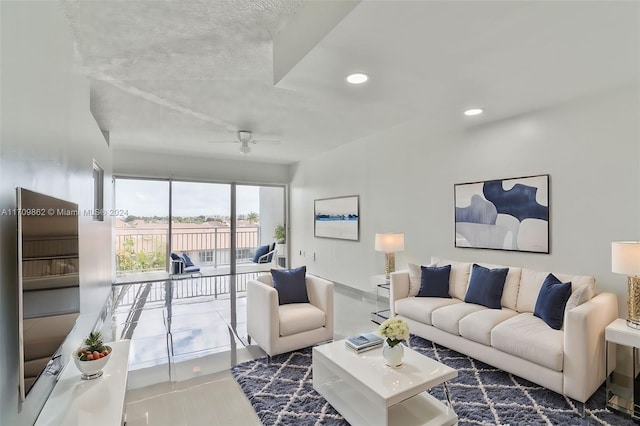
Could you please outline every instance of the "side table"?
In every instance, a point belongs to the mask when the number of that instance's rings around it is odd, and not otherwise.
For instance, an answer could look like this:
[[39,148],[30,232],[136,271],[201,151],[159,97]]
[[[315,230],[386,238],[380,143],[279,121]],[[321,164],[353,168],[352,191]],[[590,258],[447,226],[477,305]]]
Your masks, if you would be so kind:
[[377,324],[381,324],[384,321],[389,318],[390,314],[389,304],[390,284],[390,280],[384,275],[371,276],[371,283],[375,286],[376,296],[376,310],[371,313],[371,321]]
[[627,362],[617,365],[615,370],[607,375],[606,386],[606,407],[631,415],[635,419],[640,419],[640,370],[638,366],[640,345],[640,330],[627,327],[625,319],[617,319],[605,328],[606,373],[609,372],[609,344],[617,344],[617,351],[625,351],[624,357]]

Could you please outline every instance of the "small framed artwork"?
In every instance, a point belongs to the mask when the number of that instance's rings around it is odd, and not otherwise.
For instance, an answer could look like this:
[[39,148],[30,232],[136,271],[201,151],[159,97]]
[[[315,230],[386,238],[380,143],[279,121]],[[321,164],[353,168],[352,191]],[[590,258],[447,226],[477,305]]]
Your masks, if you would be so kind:
[[549,175],[534,176],[456,184],[454,186],[455,214],[455,247],[480,248],[541,253],[549,253]]
[[327,238],[341,239],[355,241],[359,241],[359,195],[314,200],[314,237]]

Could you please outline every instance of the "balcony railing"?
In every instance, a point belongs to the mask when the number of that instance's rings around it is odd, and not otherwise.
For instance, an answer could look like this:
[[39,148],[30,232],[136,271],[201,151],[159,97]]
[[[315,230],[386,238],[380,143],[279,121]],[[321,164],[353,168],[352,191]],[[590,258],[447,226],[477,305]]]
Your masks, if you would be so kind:
[[237,297],[245,297],[247,281],[256,278],[259,274],[253,273],[236,275],[235,280],[229,276],[207,277],[181,280],[176,282],[168,280],[141,284],[114,286],[113,293],[114,311],[118,308],[130,308],[134,306],[140,309],[141,305],[155,305],[159,307],[166,306],[168,300],[176,301],[186,299],[211,296],[215,298],[228,298],[231,292],[231,284],[235,281]]
[[[167,242],[169,238],[168,227],[160,227],[139,229],[131,228],[116,228],[116,269],[119,274],[134,272],[157,271],[167,270],[168,265],[167,254]],[[206,228],[172,228],[171,251],[179,253],[185,252],[198,266],[211,266],[216,267],[229,266],[231,259],[230,253],[231,239],[230,228]],[[256,249],[260,244],[260,237],[259,226],[239,227],[236,231],[236,259],[237,263],[251,262]]]

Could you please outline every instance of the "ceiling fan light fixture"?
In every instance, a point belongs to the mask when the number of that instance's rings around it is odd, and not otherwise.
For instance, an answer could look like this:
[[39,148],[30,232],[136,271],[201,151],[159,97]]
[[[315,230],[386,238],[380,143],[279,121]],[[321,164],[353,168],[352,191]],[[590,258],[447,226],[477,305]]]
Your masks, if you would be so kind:
[[237,132],[238,139],[242,144],[250,142],[252,137],[252,133],[251,131],[241,130]]
[[251,149],[247,142],[242,142],[240,147],[240,151],[241,153],[246,155],[247,154],[251,151]]

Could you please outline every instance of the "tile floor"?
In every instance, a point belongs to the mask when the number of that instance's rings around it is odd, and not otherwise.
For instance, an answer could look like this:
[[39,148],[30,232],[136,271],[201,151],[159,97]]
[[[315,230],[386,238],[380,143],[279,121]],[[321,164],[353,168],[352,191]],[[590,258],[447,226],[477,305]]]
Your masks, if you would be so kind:
[[[235,364],[266,355],[258,346],[246,344],[246,282],[252,275],[238,275],[235,306],[231,294],[233,277],[214,277],[173,281],[163,281],[113,286],[111,321],[106,322],[103,334],[111,336],[110,340],[131,339],[128,388],[126,402],[127,426],[150,425],[256,425],[260,424],[248,400],[231,375],[230,368]],[[374,297],[336,285],[334,299],[336,339],[375,329],[377,325],[370,321],[370,314],[376,305]]]

